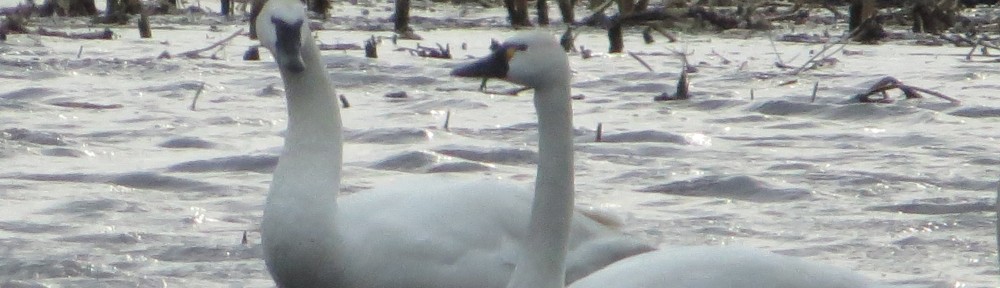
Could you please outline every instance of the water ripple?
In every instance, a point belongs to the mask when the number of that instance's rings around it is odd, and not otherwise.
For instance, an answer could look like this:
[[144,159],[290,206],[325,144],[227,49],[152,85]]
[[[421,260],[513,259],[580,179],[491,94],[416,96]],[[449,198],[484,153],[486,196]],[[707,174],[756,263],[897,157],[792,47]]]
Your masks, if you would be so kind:
[[778,188],[766,182],[750,176],[741,175],[737,176],[721,176],[714,175],[646,187],[636,190],[640,192],[660,193],[683,196],[714,197],[743,200],[757,202],[780,202],[810,198],[812,193],[808,189],[796,188]]

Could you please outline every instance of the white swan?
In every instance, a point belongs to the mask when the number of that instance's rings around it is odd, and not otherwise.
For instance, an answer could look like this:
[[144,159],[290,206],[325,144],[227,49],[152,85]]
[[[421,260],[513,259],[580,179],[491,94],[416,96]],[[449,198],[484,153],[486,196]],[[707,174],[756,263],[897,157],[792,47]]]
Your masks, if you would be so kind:
[[[573,194],[572,173],[571,113],[568,60],[566,55],[551,35],[538,32],[521,33],[508,40],[493,54],[472,64],[458,68],[452,73],[459,76],[500,78],[535,89],[534,101],[539,119],[539,148],[548,158],[539,162],[548,164],[539,168],[539,174],[545,169],[565,172],[552,179],[555,183],[541,183],[535,189],[544,189],[545,201],[540,201],[532,212],[528,246],[524,250],[532,252],[521,255],[507,288],[564,288],[561,274],[570,220],[566,216],[572,213]],[[571,284],[570,288],[729,288],[746,287],[789,288],[813,287],[828,288],[839,287],[848,288],[871,287],[865,278],[853,272],[746,247],[709,247],[681,247],[656,251],[630,257],[607,266]]]
[[[313,287],[432,287],[437,288],[502,287],[508,282],[516,255],[521,254],[518,243],[525,237],[532,200],[531,192],[511,186],[482,181],[454,184],[441,177],[401,183],[389,189],[363,191],[338,200],[342,160],[342,129],[340,113],[320,53],[308,28],[303,5],[297,0],[272,0],[267,2],[255,21],[261,45],[269,49],[277,63],[285,86],[289,118],[284,147],[267,198],[261,228],[264,257],[267,268],[280,288]],[[578,213],[574,213],[569,238],[568,279],[578,278],[622,258],[651,250],[649,246],[622,235]],[[540,183],[548,183],[547,177],[539,172]],[[548,162],[547,156],[541,156],[540,162]]]
[[538,119],[538,129],[539,163],[537,173],[535,204],[531,212],[530,223],[526,240],[508,287],[562,287],[564,283],[566,247],[574,204],[574,173],[572,131],[572,112],[569,86],[570,80],[568,60],[565,53],[550,35],[540,32],[521,34],[505,42],[490,56],[453,70],[452,75],[464,77],[487,78],[499,78],[534,89],[534,102]]

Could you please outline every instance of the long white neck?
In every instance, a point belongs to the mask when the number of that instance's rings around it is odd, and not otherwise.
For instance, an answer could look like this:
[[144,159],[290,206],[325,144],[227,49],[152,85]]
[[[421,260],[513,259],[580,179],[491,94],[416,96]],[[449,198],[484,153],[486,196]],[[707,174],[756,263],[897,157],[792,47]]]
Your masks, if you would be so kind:
[[[283,151],[275,172],[272,194],[278,193],[319,205],[328,204],[335,204],[335,197],[339,189],[342,161],[342,125],[339,108],[326,70],[320,58],[320,54],[310,33],[303,33],[303,47],[301,55],[305,64],[305,71],[297,73],[281,70],[285,88],[288,111],[288,123]],[[316,203],[311,200],[320,200],[324,202]]]
[[288,127],[286,131],[284,147],[274,174],[264,211],[261,227],[264,258],[270,272],[280,287],[308,287],[309,283],[321,283],[323,278],[336,276],[316,273],[316,269],[328,269],[338,250],[339,239],[336,197],[339,189],[342,159],[342,140],[340,112],[325,68],[320,58],[320,54],[310,33],[303,33],[303,44],[301,55],[305,69],[297,73],[280,69],[286,91],[288,113]]
[[531,214],[528,236],[512,277],[507,287],[512,288],[563,288],[565,281],[565,261],[569,231],[574,205],[574,183],[572,129],[572,112],[568,80],[549,82],[544,87],[535,87],[535,105],[538,116],[539,146],[539,162],[536,176],[535,193]]

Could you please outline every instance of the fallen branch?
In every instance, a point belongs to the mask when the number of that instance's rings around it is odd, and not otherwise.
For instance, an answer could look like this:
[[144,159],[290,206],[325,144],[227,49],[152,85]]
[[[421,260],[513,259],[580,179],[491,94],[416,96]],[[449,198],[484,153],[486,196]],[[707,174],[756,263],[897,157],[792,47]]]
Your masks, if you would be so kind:
[[428,58],[448,59],[452,59],[452,56],[450,52],[450,45],[447,44],[444,46],[437,44],[437,48],[431,47],[422,46],[418,44],[416,49],[410,48],[397,48],[396,51],[408,51],[411,55]]
[[[189,51],[178,54],[180,56],[191,58],[200,58],[200,53],[205,52],[225,44],[232,40],[237,36],[242,34],[245,29],[241,28],[229,36],[223,39],[218,41],[207,47],[199,49]],[[170,58],[169,54],[165,53],[161,54],[159,58]]]
[[[899,88],[904,94],[906,99],[923,98],[918,92],[926,93],[946,100],[956,105],[961,104],[960,100],[951,97],[938,92],[927,89],[904,84],[896,78],[889,76],[887,76],[874,83],[868,90],[860,94],[855,95],[853,98],[858,101],[864,103],[889,103],[893,102],[885,91]],[[880,94],[882,95],[881,99],[873,99],[869,97],[874,94]]]
[[52,31],[39,27],[36,33],[39,35],[44,36],[58,37],[72,39],[99,40],[111,40],[115,34],[108,28],[106,28],[102,31],[81,33],[74,33],[72,34],[64,32],[58,31]]
[[365,49],[361,46],[356,44],[349,44],[340,43],[336,44],[318,44],[320,50],[323,51],[336,50],[340,51],[355,50],[360,50]]
[[667,38],[669,42],[673,43],[678,41],[677,37],[673,34],[664,29],[659,23],[649,23],[648,27],[657,32],[661,35]]
[[642,65],[650,72],[654,72],[653,68],[646,62],[633,52],[628,52],[629,55],[636,60]]
[[98,104],[86,102],[77,102],[68,101],[64,102],[58,102],[50,103],[50,105],[61,107],[71,108],[92,109],[97,110],[112,109],[116,109],[124,107],[120,104]]

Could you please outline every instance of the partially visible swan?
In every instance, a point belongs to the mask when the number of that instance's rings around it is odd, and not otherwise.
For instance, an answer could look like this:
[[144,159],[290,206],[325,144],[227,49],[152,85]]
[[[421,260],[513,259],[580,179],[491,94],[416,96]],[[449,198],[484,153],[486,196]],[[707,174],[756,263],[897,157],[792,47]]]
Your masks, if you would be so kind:
[[562,287],[564,283],[566,247],[574,204],[574,166],[572,134],[572,111],[569,85],[570,81],[568,58],[551,36],[541,32],[522,34],[505,42],[492,55],[470,64],[452,70],[453,76],[484,78],[488,77],[505,79],[534,89],[534,103],[538,119],[538,133],[539,161],[535,201],[531,214],[527,240],[523,243],[525,253],[520,254],[509,287]]
[[[571,284],[570,288],[663,288],[667,287],[688,288],[804,288],[858,288],[871,286],[867,280],[854,272],[764,251],[738,247],[680,247],[656,251],[634,256],[609,265]],[[526,32],[507,40],[493,54],[475,62],[455,69],[453,75],[482,78],[499,78],[535,89],[534,101],[539,119],[539,149],[549,157],[540,161],[548,166],[539,166],[539,173],[544,169],[571,171],[572,166],[571,114],[568,58],[551,35],[539,32]],[[531,252],[520,257],[507,288],[564,288],[562,270],[571,221],[567,217],[573,211],[573,174],[559,174],[553,183],[540,183],[537,190],[549,185],[544,194],[535,197],[546,197],[532,212],[527,245],[524,249]]]
[[[261,224],[262,244],[267,269],[280,288],[315,287],[429,287],[438,288],[503,287],[508,281],[518,254],[522,254],[519,244],[525,237],[532,198],[531,191],[488,181],[470,181],[458,184],[439,178],[406,181],[389,189],[363,191],[338,200],[342,160],[342,127],[339,109],[319,51],[308,27],[303,5],[297,0],[272,0],[267,2],[255,21],[261,45],[269,50],[277,63],[287,93],[288,125],[284,147],[274,173]],[[648,245],[624,236],[578,213],[572,213],[567,270],[573,280],[620,259],[651,250]],[[540,183],[550,183],[545,173],[539,173]],[[550,159],[542,154],[542,164]]]

